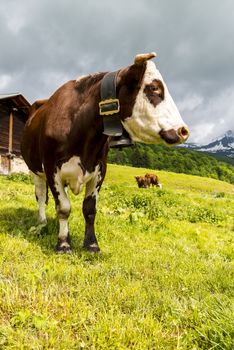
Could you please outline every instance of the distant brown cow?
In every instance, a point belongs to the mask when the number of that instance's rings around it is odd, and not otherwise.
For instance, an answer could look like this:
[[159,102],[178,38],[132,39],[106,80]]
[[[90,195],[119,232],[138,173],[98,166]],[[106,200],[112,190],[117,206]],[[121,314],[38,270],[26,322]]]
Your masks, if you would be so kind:
[[157,175],[153,174],[146,173],[145,175],[145,179],[146,177],[149,181],[149,185],[151,184],[152,186],[156,186],[162,188],[162,184],[161,184]]
[[144,176],[135,176],[135,178],[137,182],[139,188],[148,188],[150,185],[150,180]]

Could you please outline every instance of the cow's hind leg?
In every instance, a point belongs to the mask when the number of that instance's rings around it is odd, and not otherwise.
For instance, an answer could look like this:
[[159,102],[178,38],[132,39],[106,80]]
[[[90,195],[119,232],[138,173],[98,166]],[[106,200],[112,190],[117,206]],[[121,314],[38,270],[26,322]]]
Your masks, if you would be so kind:
[[38,210],[39,208],[38,216],[39,224],[47,224],[47,221],[45,211],[45,207],[48,201],[48,188],[46,180],[42,177],[35,174],[33,174],[34,178],[35,188],[35,193],[38,204]]
[[71,253],[71,242],[69,230],[68,225],[68,219],[71,211],[71,207],[70,202],[67,195],[67,188],[62,187],[59,192],[58,197],[58,201],[56,201],[56,206],[57,214],[59,222],[59,230],[58,241],[56,249],[57,253]]

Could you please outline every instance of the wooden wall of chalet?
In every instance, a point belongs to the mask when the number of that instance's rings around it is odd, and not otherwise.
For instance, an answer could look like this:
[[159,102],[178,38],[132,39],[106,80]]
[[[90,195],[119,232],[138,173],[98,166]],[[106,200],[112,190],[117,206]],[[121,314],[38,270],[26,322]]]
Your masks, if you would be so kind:
[[24,127],[24,122],[17,116],[18,115],[13,113],[13,129],[12,146],[13,148],[12,153],[16,155],[17,156],[21,155],[20,146],[22,132]]
[[24,127],[25,120],[22,116],[18,110],[11,108],[9,108],[6,104],[2,103],[0,105],[0,174],[8,174],[12,172],[21,172],[19,171],[27,172],[27,168],[21,156],[20,148],[20,144],[22,132]]
[[4,115],[0,109],[0,153],[3,154],[4,154],[8,153],[9,145],[9,115],[5,114],[4,112]]
[[31,104],[19,93],[14,94],[0,94],[0,174],[8,174],[12,172],[29,172],[26,165],[22,158],[20,150],[20,145],[22,133],[29,111]]
[[[5,154],[9,152],[10,148],[12,148],[11,151],[14,155],[18,156],[21,154],[20,149],[20,145],[21,135],[24,127],[24,123],[16,111],[12,113],[12,117],[10,115],[11,112],[9,110],[5,110],[0,108],[0,154]],[[10,128],[10,118],[12,118],[12,134],[11,135]]]

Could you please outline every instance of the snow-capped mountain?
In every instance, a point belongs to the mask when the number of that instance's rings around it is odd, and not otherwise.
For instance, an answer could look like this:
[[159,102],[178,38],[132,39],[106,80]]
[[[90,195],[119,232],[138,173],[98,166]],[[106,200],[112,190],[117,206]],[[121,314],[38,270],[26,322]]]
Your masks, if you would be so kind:
[[184,144],[184,147],[187,148],[193,149],[199,151],[213,153],[221,155],[224,155],[229,157],[234,158],[234,131],[230,130],[229,130],[222,136],[218,137],[218,138],[211,141],[210,143],[203,145],[192,143],[188,143]]

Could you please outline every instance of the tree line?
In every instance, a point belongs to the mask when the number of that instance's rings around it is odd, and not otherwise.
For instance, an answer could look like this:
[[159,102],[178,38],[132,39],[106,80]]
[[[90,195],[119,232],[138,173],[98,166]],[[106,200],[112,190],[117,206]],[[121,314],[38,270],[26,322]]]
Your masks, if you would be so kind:
[[109,163],[128,165],[135,167],[140,167],[158,170],[165,170],[175,172],[214,178],[234,184],[234,166],[225,162],[220,161],[214,157],[213,157],[201,152],[186,149],[178,147],[169,147],[158,145],[146,145],[137,143],[132,147],[122,148],[122,150],[116,149],[111,149],[109,153],[108,160]]

